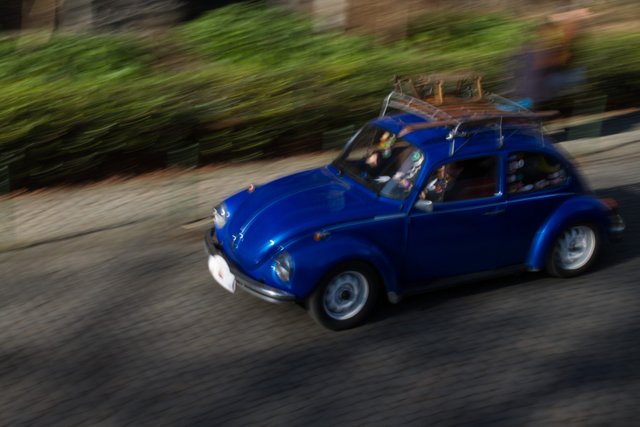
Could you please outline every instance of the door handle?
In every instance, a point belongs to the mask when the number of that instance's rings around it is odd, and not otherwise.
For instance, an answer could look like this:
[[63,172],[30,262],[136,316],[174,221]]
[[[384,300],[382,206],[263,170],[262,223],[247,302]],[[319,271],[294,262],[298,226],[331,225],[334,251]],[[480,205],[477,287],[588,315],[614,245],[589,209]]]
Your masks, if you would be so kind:
[[483,215],[488,216],[492,216],[501,214],[505,212],[505,209],[493,209],[495,210],[488,211],[483,213]]

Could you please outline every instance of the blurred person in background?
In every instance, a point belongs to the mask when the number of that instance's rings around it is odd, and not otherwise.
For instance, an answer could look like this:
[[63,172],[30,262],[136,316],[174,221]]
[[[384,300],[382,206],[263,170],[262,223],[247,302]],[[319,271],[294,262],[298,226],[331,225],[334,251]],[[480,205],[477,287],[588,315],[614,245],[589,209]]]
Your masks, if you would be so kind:
[[552,14],[536,29],[533,40],[525,47],[517,62],[515,73],[515,96],[518,103],[527,108],[538,108],[548,102],[578,85],[584,81],[584,70],[574,67],[572,63],[575,40],[578,34],[578,22],[592,15],[588,9],[583,8]]

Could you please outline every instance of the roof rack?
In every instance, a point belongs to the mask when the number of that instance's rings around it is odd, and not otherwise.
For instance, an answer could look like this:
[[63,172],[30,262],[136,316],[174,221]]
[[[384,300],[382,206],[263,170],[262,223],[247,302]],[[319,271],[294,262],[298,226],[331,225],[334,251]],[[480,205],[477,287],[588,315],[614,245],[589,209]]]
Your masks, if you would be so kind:
[[[385,99],[380,116],[386,116],[389,107],[426,118],[427,122],[406,125],[398,135],[402,136],[417,130],[441,127],[452,128],[447,139],[452,142],[451,155],[456,152],[455,137],[467,135],[460,130],[464,125],[475,124],[480,125],[484,123],[497,125],[499,147],[504,143],[504,128],[506,123],[523,122],[534,126],[539,133],[541,144],[543,140],[542,119],[554,116],[557,112],[533,112],[510,100],[483,90],[480,75],[470,72],[453,74],[420,75],[412,77],[395,77],[394,82],[394,89]],[[454,89],[447,92],[452,83],[456,84]],[[412,94],[405,94],[405,90]]]
[[380,116],[385,116],[389,107],[418,115],[433,121],[446,121],[455,119],[451,115],[428,102],[393,90],[385,99]]

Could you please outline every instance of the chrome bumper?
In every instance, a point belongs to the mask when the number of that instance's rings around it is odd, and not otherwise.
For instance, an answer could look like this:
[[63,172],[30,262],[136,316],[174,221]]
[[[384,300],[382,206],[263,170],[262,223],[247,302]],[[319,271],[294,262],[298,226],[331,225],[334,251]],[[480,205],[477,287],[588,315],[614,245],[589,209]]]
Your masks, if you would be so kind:
[[612,216],[611,223],[609,227],[609,232],[612,238],[617,240],[622,238],[622,234],[626,228],[626,224],[620,214],[616,214]]
[[237,267],[234,262],[230,260],[217,244],[215,237],[215,229],[212,228],[205,233],[204,239],[207,252],[211,255],[218,255],[224,258],[227,262],[231,271],[236,278],[236,285],[252,295],[269,302],[276,303],[291,303],[296,302],[297,298],[292,294],[282,290],[275,288],[269,286],[248,276]]

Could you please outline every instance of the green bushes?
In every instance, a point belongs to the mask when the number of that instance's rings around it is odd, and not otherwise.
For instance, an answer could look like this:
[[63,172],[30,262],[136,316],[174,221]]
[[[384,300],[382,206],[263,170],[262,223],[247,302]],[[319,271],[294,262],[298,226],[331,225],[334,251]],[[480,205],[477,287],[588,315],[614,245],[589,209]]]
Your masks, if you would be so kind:
[[637,55],[640,48],[640,32],[617,31],[605,34],[595,34],[582,38],[579,42],[575,62],[586,70],[589,91],[597,95],[606,94],[612,103],[619,105],[638,105],[637,96],[640,91],[640,60]]
[[481,15],[471,12],[452,11],[448,12],[428,13],[420,16],[411,23],[408,30],[407,41],[415,45],[419,45],[426,49],[441,51],[478,49],[490,52],[514,49],[524,41],[532,25],[531,21],[521,21],[507,15],[494,13]]
[[[406,41],[384,46],[371,38],[316,32],[308,20],[256,5],[236,5],[220,9],[165,35],[145,38],[121,35],[62,35],[41,46],[0,38],[0,143],[0,167],[8,164],[14,185],[43,186],[57,181],[93,178],[109,174],[134,172],[171,163],[171,153],[196,146],[202,161],[222,161],[264,154],[293,152],[321,147],[324,132],[365,121],[377,113],[394,75],[472,69],[486,73],[489,87],[497,87],[506,73],[507,61],[518,50],[530,25],[501,15],[445,17],[433,14],[413,24]],[[638,34],[584,39],[577,61],[588,68],[593,90],[617,89],[625,78],[625,92],[639,91],[639,63],[633,55]]]
[[114,36],[60,35],[50,42],[45,44],[32,42],[23,39],[19,47],[16,40],[6,39],[0,39],[0,80],[14,80],[39,77],[46,80],[70,78],[68,79],[105,78],[113,77],[122,78],[134,76],[149,66],[151,55],[149,50],[142,43],[123,36]]
[[0,123],[2,127],[0,134],[0,146],[5,156],[22,158],[26,169],[23,173],[29,183],[44,184],[49,179],[57,179],[82,173],[90,169],[98,168],[115,155],[126,156],[142,152],[155,153],[163,152],[169,147],[180,145],[191,133],[197,119],[192,113],[194,107],[181,101],[184,94],[184,84],[177,90],[167,82],[110,83],[97,86],[89,83],[62,86],[56,83],[36,84],[26,81],[7,85],[0,83],[0,91],[11,96],[11,104],[0,106]]

